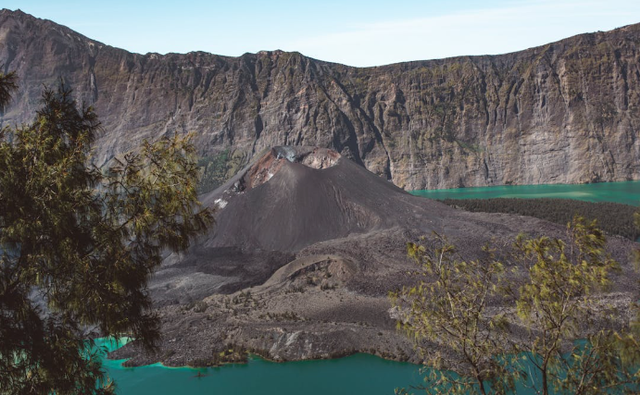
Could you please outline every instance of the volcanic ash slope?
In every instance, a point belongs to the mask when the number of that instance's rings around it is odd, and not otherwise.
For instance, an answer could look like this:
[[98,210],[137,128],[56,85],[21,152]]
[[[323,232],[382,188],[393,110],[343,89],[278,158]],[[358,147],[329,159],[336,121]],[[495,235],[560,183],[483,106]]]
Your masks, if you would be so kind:
[[[226,348],[242,347],[274,360],[326,358],[357,352],[368,352],[392,358],[418,361],[410,342],[396,331],[387,294],[415,281],[409,273],[417,268],[406,256],[406,243],[435,232],[447,236],[467,259],[480,258],[482,245],[491,240],[498,247],[510,246],[517,234],[524,231],[531,235],[563,236],[564,228],[530,217],[462,212],[435,201],[413,196],[330,149],[303,147],[275,147],[256,159],[223,186],[203,197],[204,204],[217,208],[216,223],[211,233],[198,240],[187,254],[168,256],[149,286],[163,321],[163,351],[155,356],[139,355],[132,346],[118,350],[118,357],[135,357],[128,363],[137,364],[160,361],[168,365],[209,364]],[[612,236],[608,245],[623,264],[623,272],[616,277],[612,296],[629,301],[638,279],[627,262],[634,243]]]

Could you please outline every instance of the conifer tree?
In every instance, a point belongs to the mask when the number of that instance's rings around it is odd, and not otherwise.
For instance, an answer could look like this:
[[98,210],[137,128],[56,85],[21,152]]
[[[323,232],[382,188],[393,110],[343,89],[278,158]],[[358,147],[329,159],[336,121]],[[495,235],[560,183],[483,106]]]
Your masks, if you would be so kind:
[[[188,247],[190,239],[206,230],[212,219],[211,211],[200,207],[196,195],[198,173],[194,149],[188,138],[175,137],[163,138],[153,144],[145,142],[139,150],[115,159],[109,167],[100,169],[88,164],[92,144],[101,127],[92,108],[78,108],[69,89],[61,85],[57,90],[45,89],[41,107],[31,124],[13,129],[5,128],[0,133],[0,394],[106,394],[114,392],[114,385],[103,372],[100,361],[87,338],[87,329],[97,329],[102,336],[130,336],[151,350],[159,337],[159,321],[152,311],[147,286],[148,277],[159,264],[163,250],[181,251]],[[0,74],[0,108],[6,106],[16,85],[15,74]]]

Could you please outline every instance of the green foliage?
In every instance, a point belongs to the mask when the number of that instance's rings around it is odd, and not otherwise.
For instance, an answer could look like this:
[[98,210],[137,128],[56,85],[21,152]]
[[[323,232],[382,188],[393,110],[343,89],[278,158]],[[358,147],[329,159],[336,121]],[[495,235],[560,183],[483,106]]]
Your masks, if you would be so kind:
[[607,233],[620,235],[635,241],[640,235],[640,229],[634,224],[634,214],[638,208],[625,204],[606,202],[589,202],[570,199],[560,199],[546,198],[532,199],[510,198],[496,198],[492,199],[445,199],[442,203],[469,211],[476,212],[501,213],[515,214],[535,217],[563,225],[569,223],[575,215],[598,221],[599,227]]
[[[11,98],[11,92],[17,89],[17,77],[14,72],[6,73],[0,73],[0,109],[10,103]],[[0,63],[0,68],[4,67]]]
[[454,140],[460,147],[461,149],[465,151],[469,151],[473,153],[481,153],[483,152],[487,149],[480,144],[476,143],[471,143],[463,141],[458,140]]
[[[528,269],[528,280],[519,290],[516,301],[517,315],[528,331],[528,340],[518,347],[527,357],[525,366],[520,366],[521,371],[532,365],[541,377],[541,382],[533,382],[536,393],[549,394],[552,389],[566,391],[576,394],[622,393],[631,378],[624,374],[613,339],[618,336],[610,329],[594,330],[596,322],[609,322],[607,306],[599,306],[592,296],[610,285],[609,274],[618,269],[618,265],[605,251],[606,240],[602,232],[596,226],[596,221],[586,222],[578,217],[568,227],[567,241],[543,237],[528,240],[520,235],[514,245],[518,253],[515,258]],[[574,340],[586,332],[586,344],[575,344],[567,351],[567,342]],[[610,387],[612,392],[604,392],[604,387]]]
[[200,181],[198,192],[205,193],[213,190],[221,185],[239,171],[246,158],[238,151],[233,151],[225,150],[217,154],[201,158],[197,161],[202,175]]
[[192,146],[188,138],[164,138],[154,144],[145,142],[139,151],[119,158],[108,169],[98,169],[87,165],[92,141],[99,128],[97,117],[91,108],[78,109],[68,89],[61,87],[57,90],[45,89],[43,103],[33,123],[15,130],[5,129],[0,133],[0,313],[0,394],[74,394],[113,393],[115,387],[104,375],[99,360],[86,343],[87,328],[97,328],[103,336],[131,336],[151,350],[158,337],[158,320],[150,310],[151,302],[146,287],[148,276],[161,261],[161,252],[166,249],[177,251],[186,249],[191,238],[205,230],[212,220],[211,211],[198,208],[196,191],[198,170]]
[[[618,264],[605,252],[606,240],[594,221],[587,222],[577,216],[569,225],[565,239],[542,237],[531,239],[519,235],[511,251],[508,265],[496,261],[491,253],[485,260],[467,262],[450,258],[455,248],[437,235],[435,247],[430,248],[409,244],[408,254],[422,267],[420,274],[423,278],[417,286],[404,289],[393,296],[402,327],[419,340],[427,340],[428,344],[417,343],[431,369],[427,375],[424,390],[429,394],[515,393],[515,384],[530,385],[535,393],[608,394],[634,393],[640,384],[637,366],[640,361],[640,349],[636,340],[640,324],[634,323],[631,328],[613,329],[618,313],[597,298],[598,294],[610,285],[609,274],[618,269]],[[516,278],[524,275],[525,281],[507,281],[505,267],[513,267]],[[450,365],[444,364],[439,350],[446,350]],[[515,268],[525,271],[520,276]]]
[[[426,378],[425,392],[431,394],[449,393],[472,394],[486,394],[491,387],[496,394],[507,393],[514,381],[502,380],[506,375],[506,351],[503,347],[506,342],[504,336],[507,330],[508,323],[503,312],[486,313],[489,301],[501,296],[505,277],[505,266],[494,259],[492,251],[486,248],[487,258],[482,260],[465,261],[456,256],[454,247],[436,233],[434,248],[429,249],[412,243],[408,244],[408,253],[423,269],[418,273],[422,280],[417,286],[404,288],[401,292],[391,295],[401,315],[400,327],[418,340],[427,340],[427,344],[419,348],[425,354],[428,365],[435,368],[430,370]],[[444,349],[449,355],[443,356],[440,351]],[[460,365],[449,365],[454,362],[463,361]]]

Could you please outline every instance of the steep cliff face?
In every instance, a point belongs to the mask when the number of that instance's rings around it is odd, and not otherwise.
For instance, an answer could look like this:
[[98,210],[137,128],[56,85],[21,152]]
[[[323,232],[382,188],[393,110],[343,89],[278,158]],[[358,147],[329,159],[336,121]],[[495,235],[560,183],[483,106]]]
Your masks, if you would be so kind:
[[413,62],[370,68],[356,68],[309,59],[297,53],[263,52],[232,58],[197,52],[186,54],[134,54],[88,39],[63,26],[16,11],[1,10],[0,15],[0,61],[6,70],[17,70],[21,89],[0,119],[4,125],[28,121],[38,105],[42,84],[55,84],[60,77],[74,88],[78,99],[96,108],[106,130],[96,144],[96,160],[99,164],[145,140],[165,134],[194,132],[206,174],[206,187],[213,188],[266,148],[279,145],[308,145],[332,148],[405,189],[439,188],[509,184],[570,183],[640,179],[640,25],[632,25],[609,32],[580,35],[559,42],[511,54]]

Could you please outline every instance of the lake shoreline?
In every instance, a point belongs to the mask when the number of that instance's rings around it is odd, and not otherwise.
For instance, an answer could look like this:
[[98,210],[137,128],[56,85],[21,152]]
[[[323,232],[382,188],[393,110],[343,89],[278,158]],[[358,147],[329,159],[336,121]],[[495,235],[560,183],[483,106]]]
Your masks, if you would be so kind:
[[[359,236],[354,235],[308,248],[257,285],[229,294],[214,294],[197,303],[160,306],[158,311],[162,322],[164,337],[160,345],[161,353],[149,356],[129,345],[117,351],[112,356],[119,359],[128,358],[126,366],[142,366],[160,362],[169,367],[190,366],[194,367],[215,366],[225,362],[236,362],[245,359],[236,355],[226,360],[225,350],[245,350],[275,362],[334,359],[358,353],[365,353],[396,361],[421,362],[413,347],[412,341],[397,331],[387,293],[411,282],[411,276],[403,276],[415,266],[406,257],[405,243],[430,233],[421,229],[392,228],[385,231]],[[472,213],[450,209],[447,215],[463,224],[466,232],[474,226],[504,238],[504,243],[512,243],[516,234],[524,229],[559,238],[564,234],[564,226],[517,215]],[[624,251],[632,249],[632,242],[613,238],[609,241],[613,250]],[[635,187],[640,195],[640,182],[586,184],[600,187]],[[445,211],[446,206],[413,197],[414,204],[424,204],[434,210]],[[535,186],[536,191],[548,191],[549,186]],[[602,200],[609,200],[608,191]]]
[[596,202],[608,202],[621,203],[636,206],[640,205],[640,181],[633,180],[631,181],[607,182],[572,184],[544,184],[522,185],[509,185],[442,189],[420,190],[407,191],[413,195],[437,200],[452,199],[484,199],[505,197],[506,198],[551,198],[572,199]]
[[[326,244],[300,252],[296,260],[283,267],[269,279],[259,285],[226,295],[218,294],[205,298],[202,304],[162,306],[159,310],[164,336],[161,346],[162,352],[155,356],[144,356],[131,345],[124,347],[108,356],[118,358],[132,358],[117,372],[128,372],[138,378],[140,374],[171,375],[183,374],[182,384],[201,380],[203,388],[219,388],[219,381],[233,380],[233,375],[240,371],[245,372],[243,378],[257,366],[287,372],[284,381],[297,380],[296,368],[313,369],[317,366],[340,367],[334,374],[350,374],[362,366],[349,367],[354,360],[366,361],[366,368],[382,374],[395,367],[416,371],[421,367],[412,342],[397,330],[387,295],[371,285],[383,284],[390,288],[388,280],[407,281],[384,276],[391,261],[399,265],[392,273],[410,269],[404,246],[408,240],[418,240],[424,233],[396,229],[363,237],[350,237],[330,248]],[[546,235],[557,236],[563,235],[564,227],[528,217],[500,214],[469,213],[455,210],[447,215],[463,218],[467,227],[477,223],[493,232],[506,232],[524,227]],[[212,363],[211,356],[230,346],[248,350],[245,363]],[[625,270],[615,282],[622,290],[636,286],[634,272]],[[610,241],[612,250],[621,251],[632,248],[632,242],[614,236]],[[361,282],[363,275],[371,275],[372,267],[379,271],[377,277]],[[400,380],[388,387],[387,394],[394,388],[408,384],[407,380]],[[204,368],[210,377],[196,377],[193,372]],[[133,387],[123,394],[144,394],[139,387]],[[409,366],[395,361],[410,361]],[[396,351],[399,344],[404,353]],[[384,366],[381,372],[374,366]],[[251,354],[261,360],[255,362]],[[271,388],[281,388],[275,383]],[[359,260],[361,266],[353,265]],[[371,378],[368,371],[364,377]]]
[[392,354],[367,351],[353,350],[345,351],[347,350],[337,351],[329,355],[316,358],[286,359],[278,359],[270,357],[268,351],[264,350],[247,350],[236,359],[222,360],[212,364],[208,364],[196,365],[192,364],[180,365],[168,365],[162,362],[154,362],[144,363],[138,360],[133,363],[128,363],[132,358],[121,358],[121,355],[114,350],[108,353],[107,358],[112,361],[122,361],[122,368],[135,368],[159,365],[168,369],[184,368],[197,369],[223,367],[229,365],[243,365],[248,364],[252,357],[256,357],[264,361],[272,363],[282,364],[294,362],[319,361],[337,360],[361,354],[382,359],[386,361],[408,363],[417,366],[424,366],[420,361],[408,359],[406,354]]
[[366,354],[356,354],[341,359],[279,363],[274,363],[263,359],[258,356],[251,356],[246,364],[229,364],[221,367],[201,368],[182,367],[178,368],[157,365],[132,368],[106,366],[107,374],[117,383],[119,395],[156,395],[160,393],[180,393],[191,394],[216,393],[256,394],[268,389],[281,395],[298,394],[302,387],[307,395],[323,395],[329,393],[344,394],[362,391],[368,394],[392,394],[396,388],[412,385],[419,385],[422,381],[421,366],[405,363],[385,360]]

